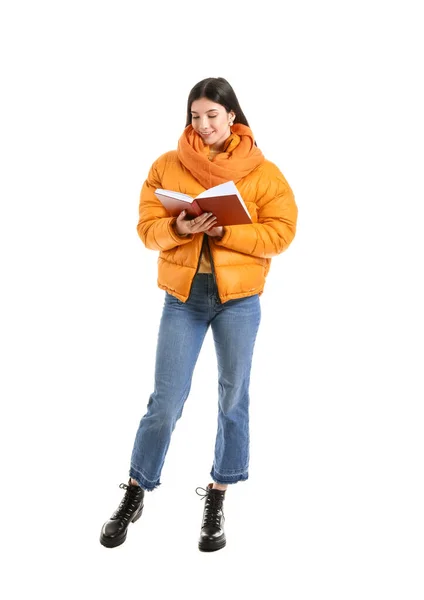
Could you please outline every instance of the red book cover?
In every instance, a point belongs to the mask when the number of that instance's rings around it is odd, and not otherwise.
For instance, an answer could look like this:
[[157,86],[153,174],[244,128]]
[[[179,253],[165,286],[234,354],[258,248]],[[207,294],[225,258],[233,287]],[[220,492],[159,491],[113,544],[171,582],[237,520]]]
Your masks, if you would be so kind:
[[247,224],[252,223],[249,213],[245,204],[233,181],[229,181],[206,190],[194,198],[180,192],[176,192],[169,190],[158,189],[154,192],[156,196],[167,210],[171,216],[178,216],[182,210],[186,210],[188,215],[193,217],[198,216],[204,212],[212,212],[217,218],[216,226]]

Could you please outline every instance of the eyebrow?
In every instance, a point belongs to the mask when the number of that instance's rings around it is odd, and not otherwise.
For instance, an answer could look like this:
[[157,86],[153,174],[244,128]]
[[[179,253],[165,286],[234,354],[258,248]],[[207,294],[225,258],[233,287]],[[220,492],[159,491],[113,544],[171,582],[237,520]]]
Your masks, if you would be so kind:
[[[218,109],[210,109],[207,111],[205,112],[210,112],[214,111],[218,112]],[[195,111],[191,111],[191,113],[195,114],[199,114]]]

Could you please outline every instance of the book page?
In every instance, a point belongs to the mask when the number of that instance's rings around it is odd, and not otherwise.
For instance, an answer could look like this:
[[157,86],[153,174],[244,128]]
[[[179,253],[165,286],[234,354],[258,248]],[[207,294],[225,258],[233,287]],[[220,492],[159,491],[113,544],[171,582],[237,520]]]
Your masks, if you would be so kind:
[[196,196],[196,199],[218,196],[227,195],[236,195],[245,211],[250,219],[250,214],[234,182],[230,181],[218,185],[208,189]]
[[180,192],[169,190],[160,189],[156,189],[155,192],[161,195],[192,203],[194,199],[188,195]]

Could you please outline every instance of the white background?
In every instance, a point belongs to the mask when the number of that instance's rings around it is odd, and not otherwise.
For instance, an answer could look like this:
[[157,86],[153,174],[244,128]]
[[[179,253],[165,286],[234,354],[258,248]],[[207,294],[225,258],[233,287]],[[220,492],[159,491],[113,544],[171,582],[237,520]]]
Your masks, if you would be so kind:
[[[86,2],[4,2],[0,12],[1,78],[1,368],[2,537],[4,598],[55,598],[180,597],[185,599],[258,596],[291,600],[423,599],[423,316],[423,242],[419,206],[423,201],[423,37],[417,2],[263,2],[251,4],[224,2]],[[207,555],[197,549],[203,506],[194,489],[208,484],[216,427],[216,361],[210,336],[205,342],[182,419],[178,422],[162,474],[162,487],[147,495],[143,519],[130,526],[126,543],[111,550],[99,545],[100,528],[121,500],[135,433],[152,389],[155,346],[164,293],[156,287],[156,253],[145,249],[136,233],[139,191],[153,160],[176,145],[184,127],[188,93],[195,83],[208,76],[225,77],[232,84],[264,156],[277,164],[294,190],[299,209],[298,234],[289,249],[273,261],[262,300],[263,318],[255,352],[251,390],[251,460],[249,481],[229,488],[225,505],[227,548]]]

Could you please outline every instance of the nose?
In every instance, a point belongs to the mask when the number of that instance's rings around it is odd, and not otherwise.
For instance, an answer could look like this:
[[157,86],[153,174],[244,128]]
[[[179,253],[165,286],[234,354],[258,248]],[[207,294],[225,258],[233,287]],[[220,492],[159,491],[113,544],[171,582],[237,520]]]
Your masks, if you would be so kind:
[[209,127],[208,117],[206,116],[204,116],[200,118],[200,125],[201,131],[208,131]]

